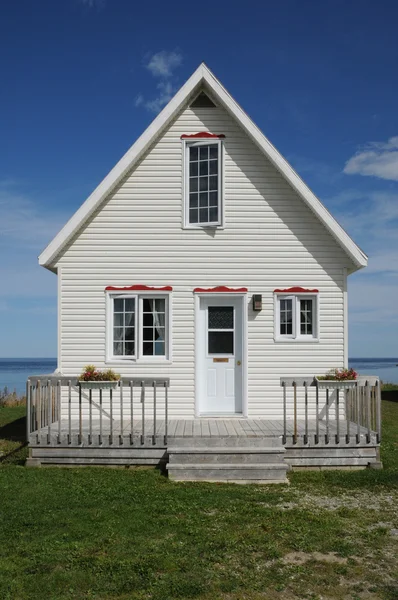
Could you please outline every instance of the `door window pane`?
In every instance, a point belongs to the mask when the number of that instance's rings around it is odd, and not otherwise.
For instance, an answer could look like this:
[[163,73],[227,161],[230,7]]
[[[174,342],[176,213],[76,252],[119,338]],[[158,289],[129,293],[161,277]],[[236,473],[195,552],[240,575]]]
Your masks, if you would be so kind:
[[234,307],[222,306],[209,306],[208,311],[208,329],[234,329]]
[[233,354],[234,350],[234,331],[208,331],[208,350],[209,354]]

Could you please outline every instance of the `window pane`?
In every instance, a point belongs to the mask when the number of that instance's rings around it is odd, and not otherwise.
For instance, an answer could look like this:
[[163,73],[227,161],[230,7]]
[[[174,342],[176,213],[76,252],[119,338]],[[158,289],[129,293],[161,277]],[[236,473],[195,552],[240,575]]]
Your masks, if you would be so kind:
[[303,335],[313,335],[313,301],[305,299],[306,300],[300,300],[300,333]]
[[133,298],[129,298],[131,299],[125,299],[125,309],[124,307],[125,312],[134,312],[135,310],[135,299]]
[[117,326],[123,326],[123,313],[115,313],[114,316],[114,325]]
[[134,332],[134,328],[132,327],[128,328],[125,328],[125,332],[124,335],[125,341],[134,341],[135,337]]
[[134,355],[135,351],[135,346],[134,342],[126,342],[125,345],[125,354],[126,356],[130,356]]
[[208,153],[209,147],[207,146],[201,146],[199,147],[200,153],[199,151],[200,160],[207,159],[208,157]]
[[218,208],[216,207],[214,207],[209,209],[209,222],[218,222]]
[[191,162],[190,165],[190,176],[197,176],[198,174],[198,163],[196,162]]
[[114,340],[117,341],[123,340],[123,334],[124,330],[123,327],[114,327]]
[[164,356],[165,354],[165,345],[164,341],[155,341],[154,345],[155,355],[158,356]]
[[[209,188],[209,179],[206,175],[205,177],[200,177],[199,182],[199,190],[202,191],[207,191]],[[210,179],[212,179],[211,177]]]
[[143,342],[143,354],[147,356],[149,355],[152,356],[153,354],[153,342]]
[[159,340],[160,341],[164,341],[165,339],[165,328],[163,327],[156,327],[155,331],[154,329],[155,341]]
[[208,221],[208,209],[206,208],[201,208],[199,211],[199,222],[202,223],[207,223]]
[[122,299],[116,299],[115,297],[114,302],[114,312],[123,312],[124,308],[124,300]]
[[166,302],[164,298],[160,298],[155,299],[155,310],[158,312],[165,312],[165,302]]
[[203,192],[199,194],[199,206],[203,208],[208,206],[208,194],[207,192]]
[[196,193],[191,193],[190,196],[190,208],[197,208],[198,206],[198,194]]
[[153,314],[151,313],[143,313],[143,326],[146,327],[152,327],[153,325]]
[[190,159],[191,161],[198,160],[198,147],[192,146],[190,146]]
[[218,192],[210,192],[209,195],[209,205],[212,206],[217,206],[218,204]]
[[210,159],[213,159],[218,158],[218,146],[214,145],[212,146],[210,146]]
[[218,161],[214,160],[209,162],[209,172],[212,176],[213,175],[217,174],[218,170]]
[[154,331],[153,327],[144,327],[143,330],[143,340],[146,341],[153,341],[154,337]]
[[135,325],[135,313],[125,313],[125,323],[124,323],[126,327]]
[[199,173],[201,176],[206,175],[208,175],[208,161],[202,161],[201,163],[200,161],[200,166]]
[[190,192],[197,192],[198,190],[198,178],[194,177],[192,178],[190,178]]
[[113,345],[113,353],[116,357],[117,356],[123,355],[123,343],[121,342],[115,342]]
[[219,306],[213,307],[210,306],[208,309],[208,329],[234,329],[234,307],[223,306]]
[[208,331],[208,350],[209,354],[233,354],[234,340],[234,331]]
[[198,223],[198,209],[190,209],[189,214],[189,221],[191,224]]
[[217,190],[218,188],[218,177],[216,176],[210,176],[209,179],[209,189],[212,190]]

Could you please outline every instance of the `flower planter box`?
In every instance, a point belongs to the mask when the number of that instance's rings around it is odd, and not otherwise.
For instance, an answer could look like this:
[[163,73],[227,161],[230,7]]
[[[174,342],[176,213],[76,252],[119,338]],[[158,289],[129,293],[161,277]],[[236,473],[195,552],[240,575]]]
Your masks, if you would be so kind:
[[317,377],[315,377],[319,388],[324,389],[333,389],[331,390],[340,389],[344,389],[353,388],[357,386],[357,380],[330,380],[320,379]]
[[117,388],[119,384],[119,380],[115,380],[117,381],[79,381],[79,384],[82,389],[113,389]]

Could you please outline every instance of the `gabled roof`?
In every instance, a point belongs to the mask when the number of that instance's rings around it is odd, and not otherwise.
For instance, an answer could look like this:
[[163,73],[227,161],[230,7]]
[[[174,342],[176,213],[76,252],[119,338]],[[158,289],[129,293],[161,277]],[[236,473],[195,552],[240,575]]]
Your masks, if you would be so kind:
[[154,141],[162,132],[183,107],[188,102],[203,88],[208,89],[215,101],[220,103],[237,121],[248,135],[319,219],[353,261],[357,268],[361,268],[367,265],[367,257],[337,222],[284,158],[274,147],[216,78],[203,62],[105,178],[81,206],[46,248],[39,256],[39,264],[48,268],[53,269],[57,257],[67,243],[82,226],[107,196],[138,161]]

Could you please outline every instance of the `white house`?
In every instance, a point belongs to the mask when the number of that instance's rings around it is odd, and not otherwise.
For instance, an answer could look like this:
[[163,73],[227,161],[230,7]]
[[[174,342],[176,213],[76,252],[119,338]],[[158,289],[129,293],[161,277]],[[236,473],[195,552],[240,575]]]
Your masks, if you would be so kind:
[[324,373],[331,368],[347,366],[347,276],[368,264],[365,255],[205,65],[201,64],[178,92],[78,210],[38,258],[41,265],[57,273],[59,294],[58,371],[64,377],[76,377],[88,362],[100,368],[112,367],[125,378],[167,378],[169,382],[168,412],[170,418],[229,417],[276,420],[283,418],[281,377],[301,378]]

